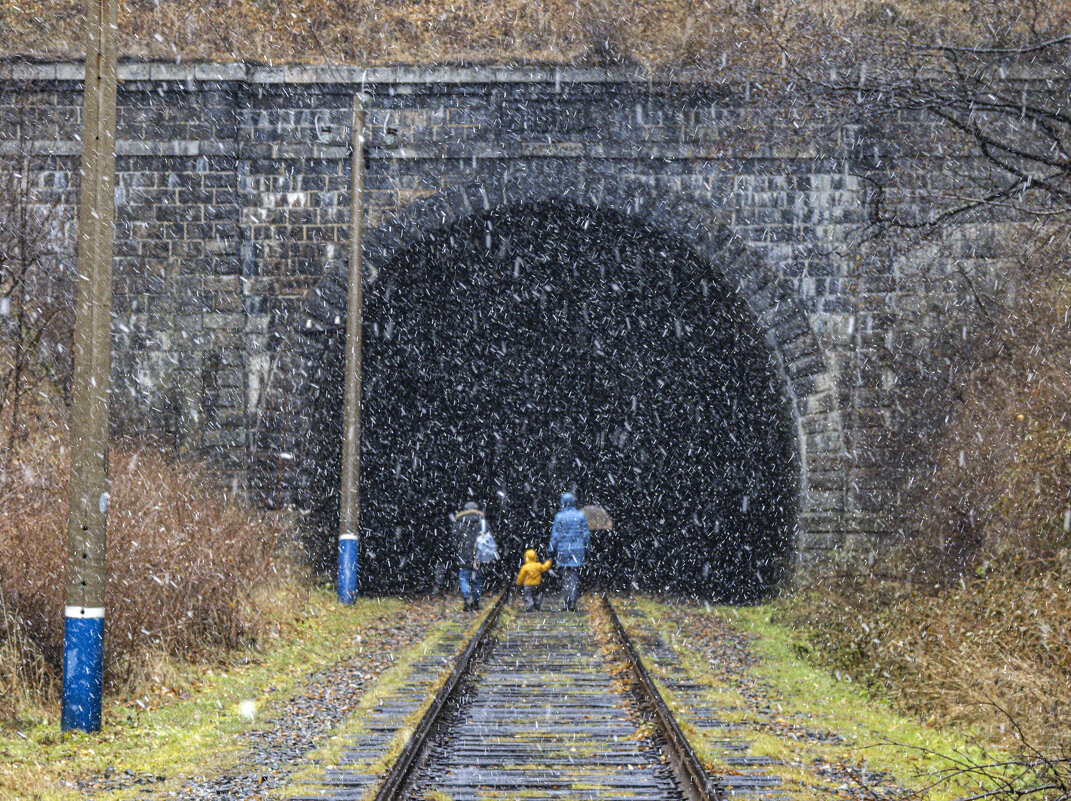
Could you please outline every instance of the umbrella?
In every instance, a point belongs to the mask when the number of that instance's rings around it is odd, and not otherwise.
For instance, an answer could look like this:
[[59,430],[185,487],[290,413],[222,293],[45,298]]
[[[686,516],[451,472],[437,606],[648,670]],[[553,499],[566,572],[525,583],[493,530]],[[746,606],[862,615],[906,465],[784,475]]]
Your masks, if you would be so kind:
[[582,510],[586,518],[588,526],[590,530],[602,530],[607,531],[612,529],[613,525],[612,521],[605,509],[597,505],[584,506]]

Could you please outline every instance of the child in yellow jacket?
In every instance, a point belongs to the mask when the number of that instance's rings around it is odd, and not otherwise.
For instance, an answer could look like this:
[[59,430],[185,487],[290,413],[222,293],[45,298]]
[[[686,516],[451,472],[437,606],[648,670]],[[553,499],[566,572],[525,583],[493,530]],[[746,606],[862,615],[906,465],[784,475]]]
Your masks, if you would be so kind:
[[541,600],[540,586],[543,573],[552,567],[552,561],[539,562],[537,552],[533,549],[528,549],[525,553],[525,561],[518,574],[515,585],[522,587],[525,606],[525,611],[540,610]]

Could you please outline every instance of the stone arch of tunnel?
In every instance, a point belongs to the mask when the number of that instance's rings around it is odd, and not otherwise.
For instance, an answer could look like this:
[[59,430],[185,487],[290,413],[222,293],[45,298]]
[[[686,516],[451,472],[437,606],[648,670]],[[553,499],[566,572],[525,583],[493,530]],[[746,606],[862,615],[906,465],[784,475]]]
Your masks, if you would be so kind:
[[[654,223],[652,214],[623,213],[609,203],[563,197],[514,205],[493,205],[482,190],[459,205],[460,213],[421,214],[424,229],[411,223],[406,234],[385,225],[369,237],[365,324],[361,503],[362,587],[373,592],[425,590],[443,571],[449,511],[470,498],[487,506],[504,552],[503,574],[511,572],[525,546],[544,547],[560,490],[571,489],[584,501],[602,503],[615,519],[615,531],[595,535],[588,571],[592,579],[610,588],[664,591],[731,601],[746,601],[773,591],[789,573],[796,555],[806,467],[799,443],[798,382],[771,332],[771,308],[782,330],[793,331],[797,362],[809,331],[790,312],[801,314],[768,274],[755,278],[756,261],[714,225],[702,227],[706,250]],[[341,272],[325,279],[311,299],[292,354],[291,416],[303,421],[292,434],[298,504],[310,511],[310,550],[327,564],[337,523],[345,287]],[[770,301],[757,314],[754,299]]]

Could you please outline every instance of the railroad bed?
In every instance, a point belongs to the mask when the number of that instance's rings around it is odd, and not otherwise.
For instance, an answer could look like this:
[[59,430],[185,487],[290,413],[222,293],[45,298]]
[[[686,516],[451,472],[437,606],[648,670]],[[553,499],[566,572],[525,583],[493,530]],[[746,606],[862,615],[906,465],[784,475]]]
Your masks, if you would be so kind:
[[517,614],[493,640],[471,676],[462,701],[452,710],[416,779],[410,798],[423,798],[427,790],[437,790],[457,801],[496,798],[552,799],[683,799],[671,772],[653,741],[637,738],[638,711],[635,701],[616,686],[605,658],[600,652],[587,615],[564,612]]
[[[380,749],[366,736],[354,742],[350,753],[318,783],[322,789],[302,798],[343,801],[522,799],[568,799],[572,801],[671,801],[682,799],[717,799],[742,793],[768,800],[779,786],[776,776],[750,771],[741,763],[741,776],[708,777],[640,662],[625,627],[620,626],[608,599],[589,604],[589,613],[569,613],[555,609],[529,613],[504,609],[503,597],[452,663],[441,649],[416,666],[418,674],[375,709],[381,741],[405,730],[404,718],[427,701],[418,688],[442,684],[434,700],[397,758],[381,759],[394,765],[384,776],[368,770]],[[646,648],[644,659],[655,658],[662,670],[664,655],[646,632],[637,632]],[[688,725],[706,723],[686,710]],[[463,638],[454,637],[440,648],[456,648]],[[673,687],[676,698],[686,688]]]

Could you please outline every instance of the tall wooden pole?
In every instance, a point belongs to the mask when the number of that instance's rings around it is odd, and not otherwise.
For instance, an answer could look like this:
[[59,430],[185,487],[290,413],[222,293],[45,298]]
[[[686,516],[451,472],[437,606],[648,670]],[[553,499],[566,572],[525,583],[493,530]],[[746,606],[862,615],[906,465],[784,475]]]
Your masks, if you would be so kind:
[[70,438],[71,450],[63,692],[61,728],[98,731],[101,721],[106,534],[108,499],[108,432],[111,344],[111,285],[114,233],[114,184],[117,69],[116,44],[119,0],[90,0],[85,74],[84,111],[78,229],[78,261]]
[[337,587],[339,601],[347,604],[355,601],[358,585],[360,432],[363,239],[364,211],[364,133],[365,121],[364,98],[358,93],[353,102],[350,237],[347,309],[344,408]]

